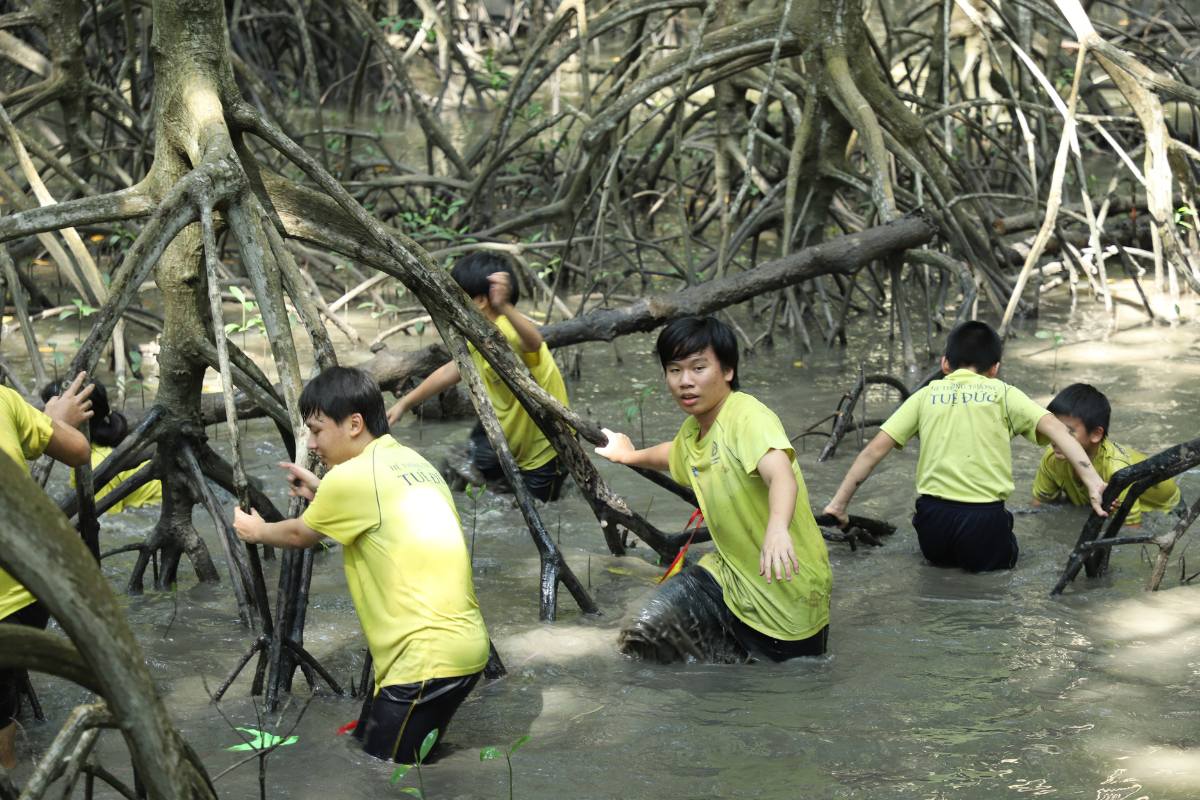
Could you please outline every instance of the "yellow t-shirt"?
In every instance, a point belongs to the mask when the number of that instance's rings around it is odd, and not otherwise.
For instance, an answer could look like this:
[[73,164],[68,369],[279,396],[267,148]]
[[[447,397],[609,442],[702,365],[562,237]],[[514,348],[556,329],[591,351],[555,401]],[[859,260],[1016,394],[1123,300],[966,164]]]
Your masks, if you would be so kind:
[[[156,479],[145,483],[126,498],[112,506],[107,513],[118,513],[128,508],[162,504],[162,488],[161,481]],[[136,473],[143,465],[139,465],[121,472],[95,494],[95,499],[98,501]],[[94,444],[91,447],[91,466],[94,471],[112,453],[112,448]],[[76,484],[73,470],[69,482],[73,488]]]
[[[722,587],[725,603],[733,614],[754,629],[780,640],[796,641],[814,635],[828,624],[832,578],[826,545],[812,515],[806,488],[787,435],[778,417],[756,398],[736,391],[726,399],[711,429],[700,439],[697,419],[688,417],[670,446],[671,477],[694,490],[717,549],[698,562]],[[768,584],[759,573],[760,555],[769,514],[767,486],[757,472],[757,463],[773,448],[787,453],[799,489],[789,530],[800,568],[791,581],[778,580]]]
[[343,544],[345,577],[375,664],[375,692],[385,686],[470,675],[483,669],[489,656],[489,640],[474,592],[469,557],[450,492],[442,476],[421,456],[386,434],[370,443],[361,454],[329,470],[302,519],[310,528]]
[[[1052,448],[1048,448],[1041,459],[1032,489],[1033,497],[1044,502],[1052,502],[1064,498],[1074,505],[1088,505],[1090,501],[1086,488],[1082,484],[1068,461],[1056,458]],[[1181,492],[1175,481],[1168,479],[1148,488],[1133,505],[1125,523],[1131,525],[1140,524],[1142,511],[1170,511],[1180,502]],[[1146,456],[1138,451],[1118,444],[1105,437],[1101,442],[1092,464],[1102,479],[1107,482],[1119,470],[1145,460]],[[1122,502],[1128,493],[1128,488],[1119,495]]]
[[[51,420],[47,415],[28,404],[16,391],[0,385],[0,452],[20,465],[40,457],[51,439],[53,431]],[[0,620],[35,602],[35,598],[7,572],[0,568]]]
[[1047,412],[1016,388],[966,369],[959,369],[915,392],[881,427],[901,448],[915,435],[921,442],[917,471],[917,493],[962,502],[983,503],[1006,499],[1013,491],[1011,440],[1020,434],[1036,444],[1047,445],[1048,439],[1036,433],[1036,424]]
[[[474,346],[469,345],[471,356],[482,377],[511,451],[520,469],[531,470],[544,465],[555,457],[556,453],[552,446],[505,383]],[[564,405],[569,404],[564,381],[547,345],[543,342],[538,351],[531,353],[523,352],[519,336],[508,319],[501,315],[494,322],[513,350],[524,362],[539,385]]]

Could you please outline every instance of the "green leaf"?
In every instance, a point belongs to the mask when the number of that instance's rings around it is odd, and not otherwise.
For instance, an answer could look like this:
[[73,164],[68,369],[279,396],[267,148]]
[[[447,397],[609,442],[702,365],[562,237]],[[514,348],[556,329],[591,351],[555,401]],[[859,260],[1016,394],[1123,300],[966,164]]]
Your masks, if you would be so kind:
[[428,733],[422,742],[419,751],[419,761],[423,762],[435,745],[438,738],[438,730],[435,728]]
[[426,323],[422,322],[419,322],[414,325],[414,328],[419,336],[423,334],[426,328]]
[[233,333],[239,331],[241,326],[235,322],[225,323],[224,329],[226,334]]
[[77,308],[68,308],[59,313],[59,320],[64,320],[69,318],[77,313]]
[[231,285],[229,288],[231,293],[239,303],[246,304],[246,297],[243,291],[237,285]]
[[1049,331],[1044,330],[1040,330],[1034,333],[1036,338],[1043,339],[1049,339],[1053,334]]
[[480,750],[480,761],[495,760],[499,759],[503,755],[500,749],[495,746],[489,746]]
[[296,743],[299,737],[294,735],[284,739],[268,732],[251,728],[240,727],[236,729],[248,735],[250,741],[226,748],[230,751],[239,751],[262,750],[273,747],[290,745]]
[[530,735],[526,734],[517,739],[511,746],[510,751],[510,755],[515,754],[517,750],[532,739]]
[[393,772],[390,779],[390,784],[396,784],[400,779],[404,777],[411,768],[411,765],[399,765]]
[[417,797],[424,797],[420,789],[416,787],[405,787],[400,790],[404,793]]

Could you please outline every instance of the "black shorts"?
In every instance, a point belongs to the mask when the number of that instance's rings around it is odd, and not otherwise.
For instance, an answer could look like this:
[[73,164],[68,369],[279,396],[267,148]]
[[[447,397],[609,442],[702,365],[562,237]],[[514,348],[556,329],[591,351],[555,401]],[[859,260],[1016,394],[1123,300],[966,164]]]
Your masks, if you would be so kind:
[[[376,695],[365,700],[354,736],[362,742],[364,752],[375,757],[402,763],[417,763],[421,746],[430,731],[438,730],[437,745],[444,741],[449,723],[460,705],[473,689],[482,673],[459,677],[431,679],[423,682],[385,686]],[[423,761],[429,762],[437,747]]]
[[968,503],[922,495],[917,498],[913,520],[922,553],[931,564],[942,567],[960,567],[972,573],[1011,568],[1017,563],[1019,550],[1013,530],[1013,517],[1002,501],[986,503]]
[[823,655],[827,650],[829,626],[802,640],[780,640],[752,628],[734,615],[725,602],[721,587],[709,572],[698,565],[692,565],[660,587],[631,625],[623,629],[619,637],[619,649],[625,654],[661,663],[691,660],[713,663],[740,663],[755,659],[763,659],[780,662],[799,657]]
[[[529,470],[519,470],[531,494],[539,500],[546,502],[558,500],[566,475],[557,456],[542,466]],[[507,480],[500,465],[499,459],[486,435],[481,423],[477,423],[470,436],[469,443],[471,450],[472,463],[489,483],[501,482],[507,485]]]
[[[16,669],[0,670],[0,728],[7,727],[15,718],[19,705],[20,691],[26,679],[25,671]],[[41,604],[36,602],[18,610],[0,620],[0,624],[17,624],[44,630],[49,620],[49,611]]]

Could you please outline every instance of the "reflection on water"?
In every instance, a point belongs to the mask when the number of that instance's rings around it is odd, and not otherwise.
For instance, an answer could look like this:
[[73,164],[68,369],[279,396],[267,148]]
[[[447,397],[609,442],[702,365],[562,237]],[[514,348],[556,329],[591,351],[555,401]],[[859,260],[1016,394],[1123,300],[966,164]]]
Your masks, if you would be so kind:
[[[1013,572],[976,576],[923,566],[911,527],[913,452],[893,453],[859,494],[857,511],[898,522],[900,530],[882,549],[831,548],[835,584],[829,657],[783,665],[650,667],[615,654],[616,630],[650,592],[659,568],[641,552],[620,560],[607,554],[595,523],[577,493],[546,510],[546,524],[604,611],[598,618],[582,619],[564,591],[557,624],[537,623],[536,555],[518,514],[504,499],[485,495],[476,509],[475,567],[479,599],[510,676],[478,689],[460,711],[447,737],[452,752],[423,775],[428,797],[505,797],[508,775],[503,761],[479,762],[478,748],[533,736],[513,759],[517,798],[647,798],[738,797],[789,798],[988,798],[1050,795],[1111,800],[1191,798],[1200,794],[1197,696],[1200,692],[1200,588],[1175,588],[1148,598],[1140,590],[1149,568],[1136,548],[1115,553],[1110,574],[1097,582],[1081,579],[1058,601],[1047,596],[1085,517],[1079,508],[1029,509],[1026,497],[1039,452],[1021,440],[1014,446],[1021,562]],[[358,714],[356,701],[301,691],[279,719],[260,720],[244,676],[217,710],[206,699],[248,645],[227,585],[198,588],[184,569],[179,591],[126,599],[127,609],[175,720],[215,775],[245,756],[224,749],[240,741],[226,722],[286,733],[307,701],[296,744],[276,751],[267,762],[271,797],[369,798],[400,795],[387,766],[367,759],[335,730]],[[1026,337],[1012,342],[1001,374],[1044,404],[1054,382],[1091,381],[1111,394],[1115,437],[1149,453],[1195,435],[1200,402],[1193,390],[1200,363],[1194,328],[1132,330],[1107,340],[1075,318],[1049,318],[1039,324],[1065,331],[1056,373],[1044,340]],[[832,410],[861,354],[870,370],[885,363],[883,352],[803,355],[786,344],[745,360],[741,379],[796,433]],[[340,555],[334,550],[317,558],[306,643],[345,685],[358,678],[364,646],[343,581]],[[570,387],[576,407],[606,422],[623,420],[634,380],[659,386],[648,338],[622,343],[623,364],[616,366],[610,346],[584,346],[582,379]],[[689,510],[635,476],[605,462],[599,468],[631,502],[664,528],[682,528]],[[829,465],[813,464],[820,443],[814,438],[799,455],[813,503],[825,502],[855,453],[849,443]],[[467,433],[467,423],[425,423],[405,422],[395,432],[434,459]],[[105,547],[140,540],[154,513],[137,510],[104,522]],[[682,420],[658,388],[645,404],[647,437],[668,437]],[[84,693],[40,676],[37,681],[50,718],[59,721]],[[256,797],[256,774],[251,764],[220,779],[222,797]],[[253,452],[254,472],[269,479],[280,449],[264,443]],[[119,556],[103,566],[115,586],[124,585],[133,556]],[[43,748],[58,726],[33,723],[29,736]],[[199,509],[194,518],[220,559],[210,523]],[[270,426],[251,422],[252,441],[272,442]],[[1200,494],[1200,475],[1183,478],[1185,496]],[[471,501],[460,495],[459,506],[470,536]],[[892,402],[883,391],[871,401],[878,412]],[[105,737],[105,751],[120,751],[116,738]],[[1151,340],[1159,349],[1150,360],[1143,349]]]

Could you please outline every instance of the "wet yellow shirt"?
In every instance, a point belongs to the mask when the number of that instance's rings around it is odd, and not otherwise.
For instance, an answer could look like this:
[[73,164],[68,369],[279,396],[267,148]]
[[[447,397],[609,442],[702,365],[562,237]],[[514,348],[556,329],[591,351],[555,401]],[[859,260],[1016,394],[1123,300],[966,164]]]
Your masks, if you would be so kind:
[[916,487],[918,493],[960,502],[983,503],[1006,499],[1013,491],[1011,440],[1019,435],[1037,444],[1047,444],[1049,440],[1035,432],[1037,423],[1047,412],[1017,388],[967,369],[959,369],[915,392],[881,427],[901,448],[914,436],[919,436],[921,445],[917,467]]
[[386,434],[370,443],[361,454],[329,470],[302,519],[308,527],[343,544],[345,577],[375,664],[375,692],[384,686],[469,675],[481,671],[488,660],[489,641],[473,587],[469,557],[451,495],[442,476],[421,456]]
[[[16,391],[0,385],[0,452],[17,463],[22,465],[41,456],[49,442],[53,432],[51,420],[47,415],[28,404]],[[35,598],[7,572],[0,568],[0,620],[35,602]]]
[[[531,470],[543,466],[554,458],[556,453],[547,439],[499,375],[473,345],[469,345],[471,356],[482,378],[511,451],[520,469]],[[565,383],[547,345],[543,342],[538,351],[530,353],[523,352],[519,336],[508,319],[502,315],[494,321],[512,349],[524,362],[539,385],[564,405],[568,405]]]
[[[828,624],[832,578],[826,545],[812,515],[806,488],[787,435],[778,417],[756,398],[736,391],[726,399],[706,436],[699,438],[699,425],[694,417],[688,417],[670,446],[670,473],[675,480],[694,489],[717,550],[704,555],[699,563],[722,587],[725,603],[733,614],[754,629],[777,639],[792,641],[809,638]],[[769,514],[768,487],[757,472],[757,463],[773,448],[787,453],[799,489],[789,532],[801,568],[791,581],[777,580],[769,584],[759,573],[760,556]]]
[[[1034,482],[1032,492],[1034,497],[1043,502],[1051,502],[1064,499],[1075,505],[1089,505],[1090,500],[1087,492],[1067,460],[1055,458],[1052,448],[1047,448],[1041,460]],[[1140,524],[1142,511],[1170,511],[1180,502],[1181,492],[1175,481],[1168,479],[1148,488],[1133,505],[1125,523],[1131,525]],[[1092,464],[1102,479],[1108,482],[1115,473],[1126,467],[1145,460],[1146,456],[1138,451],[1118,444],[1105,437],[1100,444]],[[1128,488],[1119,495],[1122,502],[1128,493]]]
[[[162,504],[162,482],[156,479],[148,482],[136,490],[127,497],[110,508],[108,513],[118,513],[128,508]],[[121,472],[95,494],[97,502],[135,474],[144,465],[140,464],[132,468]],[[93,444],[91,448],[91,466],[94,471],[112,453],[112,448]],[[74,472],[72,471],[69,485],[76,486]]]

